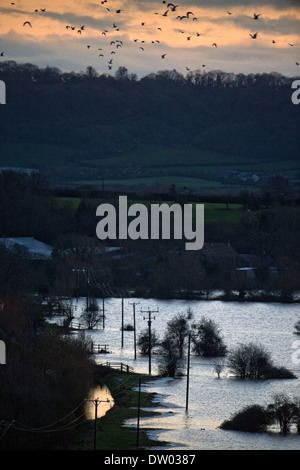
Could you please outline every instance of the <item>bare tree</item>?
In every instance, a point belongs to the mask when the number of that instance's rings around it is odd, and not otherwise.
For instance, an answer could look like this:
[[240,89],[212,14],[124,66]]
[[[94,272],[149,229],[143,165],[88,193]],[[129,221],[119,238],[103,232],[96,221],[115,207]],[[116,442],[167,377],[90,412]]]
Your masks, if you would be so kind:
[[218,378],[219,378],[222,371],[224,370],[225,366],[225,360],[221,358],[213,361],[213,364],[214,370],[217,374]]
[[101,314],[97,303],[95,299],[90,299],[88,308],[86,308],[80,317],[84,322],[86,326],[88,329],[92,329],[96,327],[100,321],[101,319]]
[[295,419],[297,408],[295,404],[289,397],[282,393],[274,395],[274,403],[268,405],[268,410],[273,419],[279,423],[280,429],[282,433],[286,434],[289,430],[291,425]]
[[228,366],[232,372],[236,374],[241,378],[246,378],[257,379],[265,376],[269,370],[271,370],[273,366],[269,352],[265,350],[263,346],[254,344],[253,342],[248,344],[241,344],[235,349],[230,352],[227,358],[227,362]]

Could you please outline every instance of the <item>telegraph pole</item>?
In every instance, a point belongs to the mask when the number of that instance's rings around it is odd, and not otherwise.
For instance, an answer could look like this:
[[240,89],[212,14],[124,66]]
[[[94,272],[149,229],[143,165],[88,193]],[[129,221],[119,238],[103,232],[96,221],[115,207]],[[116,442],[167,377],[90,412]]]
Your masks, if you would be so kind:
[[199,335],[193,335],[190,333],[189,332],[188,341],[188,352],[187,369],[187,377],[186,394],[186,411],[188,411],[188,407],[189,391],[189,381],[190,363],[190,355],[191,339],[192,335],[194,337]]
[[188,406],[189,390],[189,378],[190,360],[190,347],[191,339],[191,335],[189,332],[188,341],[188,354],[187,371],[187,378],[186,395],[186,411],[188,410]]
[[135,316],[136,312],[135,307],[140,303],[138,302],[134,302],[132,303],[128,303],[133,306],[133,310],[134,324],[134,359],[136,359],[136,314]]
[[95,407],[95,411],[94,426],[94,450],[96,450],[97,444],[97,421],[98,417],[97,415],[98,407],[101,402],[110,402],[110,400],[108,399],[106,400],[93,399],[89,400],[85,400],[94,403]]
[[86,269],[87,273],[86,282],[86,310],[88,313],[89,309],[89,284],[90,282],[89,273],[88,269]]
[[124,343],[124,293],[122,290],[122,320],[121,331],[121,335],[122,339],[121,340],[121,345],[123,349]]
[[[159,311],[158,309],[154,311],[155,310],[151,311],[149,308],[147,311],[143,311],[141,308],[141,313],[147,313],[148,315],[148,319],[149,337],[149,371],[149,375],[151,375],[151,346],[152,348],[151,341],[151,329],[152,319],[151,317],[152,313],[156,313]],[[145,317],[144,318],[145,320]],[[155,317],[154,318],[155,320]]]
[[139,431],[140,415],[140,401],[141,385],[141,378],[139,378],[139,385],[138,402],[138,410],[137,427],[137,441],[136,445],[138,449],[139,446]]
[[102,303],[103,317],[102,316],[103,325],[103,329],[105,329],[105,300],[103,296]]
[[87,273],[86,276],[86,310],[88,313],[89,309],[89,284],[90,280],[89,275],[89,269],[87,268],[74,268],[72,269],[73,273],[75,270],[77,273],[77,301],[78,299],[78,295],[79,277],[79,272],[82,272]]
[[97,438],[97,418],[98,400],[94,400],[95,407],[95,411],[94,426],[94,450],[96,450]]

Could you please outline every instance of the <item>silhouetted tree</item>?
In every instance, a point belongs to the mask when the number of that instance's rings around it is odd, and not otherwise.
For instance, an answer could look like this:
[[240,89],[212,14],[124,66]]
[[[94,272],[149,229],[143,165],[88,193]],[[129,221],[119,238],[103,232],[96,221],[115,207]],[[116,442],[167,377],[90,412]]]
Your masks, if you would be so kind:
[[194,332],[192,337],[193,347],[194,351],[199,355],[206,357],[211,357],[224,356],[227,350],[220,333],[220,329],[213,320],[203,317],[199,322],[192,325],[193,331]]

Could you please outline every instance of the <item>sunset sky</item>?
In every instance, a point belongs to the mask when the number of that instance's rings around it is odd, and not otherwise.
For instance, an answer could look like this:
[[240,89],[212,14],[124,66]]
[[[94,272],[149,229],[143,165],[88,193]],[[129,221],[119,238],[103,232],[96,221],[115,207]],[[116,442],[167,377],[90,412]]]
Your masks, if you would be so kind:
[[[0,1],[1,18],[0,51],[4,53],[0,60],[13,60],[19,63],[30,63],[43,67],[48,66],[57,67],[63,71],[83,71],[88,66],[94,67],[98,73],[114,73],[120,65],[127,67],[130,73],[135,73],[140,77],[159,70],[174,69],[184,74],[189,70],[201,69],[204,64],[207,70],[222,70],[226,72],[258,73],[275,71],[287,76],[298,76],[300,68],[297,64],[300,60],[300,0],[265,0],[261,1],[243,0],[179,0],[173,4],[177,6],[174,12],[167,1],[131,0],[127,1],[111,0],[97,2],[80,0],[73,1],[41,0],[15,0],[15,2]],[[261,14],[257,20],[253,18],[254,13]],[[253,40],[250,35],[257,32],[257,38]]]

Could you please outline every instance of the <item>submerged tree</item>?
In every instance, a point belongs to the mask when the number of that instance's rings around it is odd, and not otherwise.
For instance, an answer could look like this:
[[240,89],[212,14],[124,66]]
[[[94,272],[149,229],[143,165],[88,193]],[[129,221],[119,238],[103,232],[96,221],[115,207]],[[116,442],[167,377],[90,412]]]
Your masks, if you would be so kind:
[[260,379],[291,378],[296,378],[290,371],[283,367],[279,368],[273,365],[270,353],[261,345],[258,345],[251,342],[248,344],[241,344],[233,350],[229,352],[227,359],[227,365],[231,371],[241,378]]
[[166,336],[172,338],[174,350],[176,350],[176,355],[177,353],[181,359],[183,354],[185,339],[187,338],[189,331],[189,320],[191,320],[193,315],[192,310],[188,309],[186,314],[180,314],[176,315],[173,319],[169,321],[167,325]]
[[148,355],[149,353],[150,347],[148,346],[151,346],[151,351],[156,348],[160,344],[158,336],[154,330],[151,333],[151,338],[149,338],[149,329],[144,329],[139,336],[138,341],[137,343],[140,349],[140,353],[144,355]]
[[88,307],[85,309],[80,318],[83,320],[87,328],[88,329],[92,329],[96,327],[100,321],[102,317],[102,313],[101,315],[96,299],[90,299],[89,302]]
[[168,335],[167,331],[165,336],[160,346],[159,351],[160,356],[158,362],[158,366],[159,372],[162,376],[167,377],[174,377],[180,373],[181,365],[181,360],[180,351],[178,348],[178,344],[176,344],[176,339],[173,337]]
[[295,421],[296,415],[298,417],[299,411],[294,401],[293,401],[286,395],[282,393],[274,395],[274,402],[267,407],[268,411],[272,417],[274,421],[279,423],[280,429],[283,434],[289,432],[291,424]]
[[241,378],[251,378],[256,379],[260,377],[266,373],[266,370],[271,368],[271,359],[270,354],[266,351],[264,347],[260,345],[255,345],[253,342],[248,344],[241,344],[229,353],[227,360],[228,366],[232,372],[236,374]]
[[227,353],[227,348],[222,339],[219,328],[213,320],[202,317],[199,323],[193,325],[194,332],[192,339],[194,347],[194,351],[199,355],[206,357],[216,357],[223,356]]

